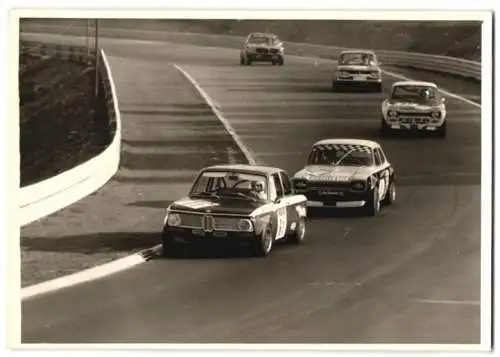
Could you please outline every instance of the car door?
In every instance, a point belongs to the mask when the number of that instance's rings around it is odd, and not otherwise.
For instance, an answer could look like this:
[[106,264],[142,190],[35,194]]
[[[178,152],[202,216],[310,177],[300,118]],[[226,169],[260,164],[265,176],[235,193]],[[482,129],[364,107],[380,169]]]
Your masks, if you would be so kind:
[[291,233],[295,228],[295,226],[300,218],[306,216],[306,204],[307,200],[305,196],[295,194],[290,178],[287,172],[281,171],[279,175],[283,188],[283,193],[284,193],[282,201],[286,205],[287,221],[287,233]]
[[274,201],[274,205],[273,209],[274,213],[272,221],[273,221],[273,227],[275,227],[275,240],[283,239],[285,237],[288,230],[288,222],[287,201],[285,196],[284,189],[280,176],[278,172],[272,174],[271,179],[273,182],[275,188],[276,194]]

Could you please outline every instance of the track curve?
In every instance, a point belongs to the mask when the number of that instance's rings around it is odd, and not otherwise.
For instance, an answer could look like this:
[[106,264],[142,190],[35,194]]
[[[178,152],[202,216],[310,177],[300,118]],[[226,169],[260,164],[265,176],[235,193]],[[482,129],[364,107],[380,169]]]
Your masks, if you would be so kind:
[[[147,60],[167,66],[177,63],[193,76],[214,100],[243,141],[252,149],[258,161],[283,167],[291,172],[299,169],[312,142],[327,136],[371,137],[381,142],[398,173],[398,200],[397,205],[385,208],[377,218],[357,218],[341,215],[311,219],[307,244],[298,248],[278,247],[268,259],[244,258],[223,258],[174,260],[158,259],[111,277],[23,302],[23,342],[72,342],[117,343],[152,342],[175,343],[181,342],[390,343],[479,343],[480,329],[480,109],[453,98],[449,99],[449,136],[445,140],[420,138],[380,139],[377,134],[381,94],[339,94],[330,92],[331,61],[288,56],[284,67],[261,65],[240,67],[236,50],[160,43],[103,39],[101,43],[108,54],[111,65],[122,58]],[[115,78],[127,78],[124,66],[113,68]],[[396,79],[385,76],[385,90]],[[157,227],[156,217],[143,223]],[[142,76],[162,76],[145,70]],[[146,94],[137,88],[135,100]],[[117,87],[130,93],[134,90],[130,82],[128,89]]]

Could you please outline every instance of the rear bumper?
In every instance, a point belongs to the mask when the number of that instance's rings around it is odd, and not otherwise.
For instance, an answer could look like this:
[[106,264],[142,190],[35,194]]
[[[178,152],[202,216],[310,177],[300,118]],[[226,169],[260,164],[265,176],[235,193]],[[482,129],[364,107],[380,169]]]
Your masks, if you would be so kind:
[[381,85],[382,83],[382,79],[368,79],[356,80],[350,79],[334,78],[332,83],[339,85],[360,85],[358,86],[367,85]]

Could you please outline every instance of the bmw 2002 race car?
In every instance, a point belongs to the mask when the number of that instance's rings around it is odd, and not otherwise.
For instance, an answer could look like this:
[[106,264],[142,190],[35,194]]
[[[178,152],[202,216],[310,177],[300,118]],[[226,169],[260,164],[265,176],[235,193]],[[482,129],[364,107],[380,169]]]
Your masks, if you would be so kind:
[[355,139],[325,139],[314,143],[304,168],[295,174],[292,180],[296,193],[305,195],[308,200],[308,207],[359,208],[365,215],[374,216],[379,212],[381,204],[388,205],[392,204],[396,197],[395,174],[393,166],[387,159],[380,145],[374,141]]
[[446,136],[447,113],[446,108],[446,98],[442,96],[438,89],[437,85],[431,82],[411,81],[400,81],[393,84],[389,97],[382,102],[381,109],[382,113],[381,124],[381,135],[385,136],[392,131],[418,131],[433,132],[442,137]]
[[250,65],[254,62],[271,62],[273,66],[277,64],[284,65],[284,47],[282,42],[277,35],[270,33],[258,33],[254,32],[249,34],[243,44],[240,53],[240,65]]
[[376,92],[382,92],[382,72],[376,55],[373,51],[365,50],[344,50],[339,55],[336,68],[332,78],[332,89],[335,91],[340,90],[347,87],[366,88]]
[[306,197],[294,193],[290,178],[284,170],[274,167],[237,164],[239,165],[218,165],[202,169],[195,180],[187,197],[176,201],[168,207],[164,221],[162,236],[163,253],[167,256],[178,255],[180,244],[211,243],[248,244],[256,255],[267,256],[271,251],[275,241],[284,241],[298,245],[304,240],[306,232]]

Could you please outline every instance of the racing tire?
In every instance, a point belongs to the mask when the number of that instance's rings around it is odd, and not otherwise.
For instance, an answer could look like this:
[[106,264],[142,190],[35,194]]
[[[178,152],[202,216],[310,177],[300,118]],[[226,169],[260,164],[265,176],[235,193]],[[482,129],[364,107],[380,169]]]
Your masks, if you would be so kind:
[[182,250],[180,244],[177,243],[167,235],[163,234],[162,237],[162,256],[166,258],[177,258],[181,256]]
[[381,119],[380,130],[380,134],[382,137],[386,137],[390,136],[391,132],[391,130],[387,123],[385,121],[383,117]]
[[378,187],[376,185],[374,189],[370,191],[370,193],[362,210],[363,211],[363,215],[372,217],[377,215],[379,213],[381,204],[380,203]]
[[280,58],[278,61],[278,65],[283,66],[284,64],[284,58]]
[[389,185],[388,190],[386,195],[382,201],[382,205],[387,206],[391,205],[395,202],[396,198],[396,186],[394,181],[392,181]]
[[243,56],[241,56],[240,59],[240,65],[244,65],[245,64],[245,60]]
[[446,137],[447,132],[446,123],[447,125],[446,119],[441,126],[437,131],[437,136],[442,138]]
[[271,253],[274,243],[274,239],[271,227],[267,226],[262,232],[255,240],[253,244],[253,251],[254,255],[261,257],[266,257]]
[[246,65],[249,66],[252,64],[252,60],[249,58],[247,58],[245,62]]
[[306,222],[305,218],[302,217],[298,219],[296,228],[293,233],[291,233],[288,237],[286,242],[292,244],[298,245],[303,243],[305,238],[306,232]]
[[374,92],[378,93],[382,93],[383,89],[382,91],[382,83],[376,83],[374,86]]
[[272,61],[272,65],[275,66],[277,65],[277,62],[276,61]]
[[340,88],[338,84],[334,81],[332,81],[332,91],[335,92],[340,92]]

